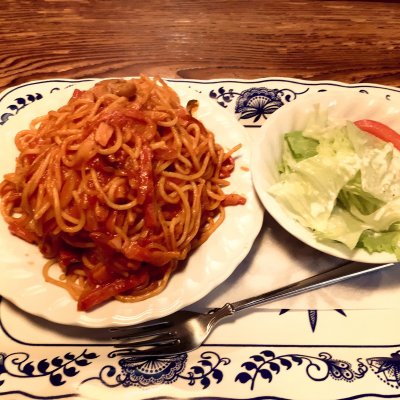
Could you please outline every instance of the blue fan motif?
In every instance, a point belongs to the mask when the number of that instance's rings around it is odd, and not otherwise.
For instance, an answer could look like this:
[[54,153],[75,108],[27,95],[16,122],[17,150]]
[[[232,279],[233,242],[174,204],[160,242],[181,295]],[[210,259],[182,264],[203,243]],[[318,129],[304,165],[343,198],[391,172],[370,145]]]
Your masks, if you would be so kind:
[[285,88],[281,89],[273,88],[273,89],[262,87],[254,87],[238,92],[231,88],[220,87],[216,90],[212,89],[209,93],[210,98],[216,100],[219,105],[227,109],[229,104],[233,104],[233,100],[236,98],[234,112],[239,116],[239,120],[246,121],[245,127],[257,128],[262,126],[262,122],[270,115],[285,104],[297,98],[297,96],[305,93],[310,89],[306,88],[304,91],[296,92],[291,89]]
[[277,89],[257,88],[251,88],[241,92],[236,102],[235,112],[240,114],[240,119],[253,119],[254,123],[259,121],[262,116],[265,119],[284,104],[282,100],[283,91]]
[[[82,383],[95,380],[99,381],[104,385],[111,388],[120,386],[125,387],[135,386],[138,387],[146,387],[155,384],[170,384],[179,379],[186,381],[189,386],[193,386],[198,383],[204,389],[208,388],[212,383],[219,384],[223,379],[224,375],[222,368],[230,363],[230,359],[219,356],[217,352],[207,351],[201,354],[201,359],[186,372],[185,371],[188,357],[186,353],[173,356],[146,358],[124,357],[118,363],[118,367],[111,365],[105,365],[101,370],[98,376],[91,377],[83,381]],[[119,350],[109,353],[109,358],[114,358],[121,355]]]
[[124,386],[148,386],[153,384],[170,383],[174,382],[178,377],[179,373],[185,368],[187,358],[187,354],[182,354],[176,356],[144,359],[132,358],[124,358],[120,360],[121,373],[116,380]]
[[398,352],[392,353],[390,357],[380,357],[368,358],[367,361],[369,365],[372,370],[379,378],[390,386],[398,389],[400,386],[400,349]]

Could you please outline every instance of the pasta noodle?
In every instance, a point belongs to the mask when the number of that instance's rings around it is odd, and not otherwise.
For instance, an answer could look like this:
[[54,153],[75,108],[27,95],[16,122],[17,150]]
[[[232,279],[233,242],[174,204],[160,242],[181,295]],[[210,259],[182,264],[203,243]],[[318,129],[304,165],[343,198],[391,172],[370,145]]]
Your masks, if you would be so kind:
[[[128,80],[117,79],[101,81],[87,91],[76,90],[66,105],[32,121],[29,128],[16,134],[15,143],[19,152],[15,171],[6,175],[0,186],[3,215],[11,233],[31,243],[37,244],[45,257],[49,259],[43,269],[44,280],[65,288],[78,303],[78,310],[87,311],[112,298],[126,302],[139,301],[155,295],[163,290],[181,261],[186,259],[192,250],[206,241],[224,220],[226,205],[245,204],[245,198],[236,194],[224,194],[223,188],[229,184],[227,180],[234,168],[233,154],[240,145],[225,153],[214,137],[192,114],[195,102],[189,102],[188,109],[181,106],[178,96],[161,78],[140,77]],[[50,272],[58,263],[63,273],[55,279]]]

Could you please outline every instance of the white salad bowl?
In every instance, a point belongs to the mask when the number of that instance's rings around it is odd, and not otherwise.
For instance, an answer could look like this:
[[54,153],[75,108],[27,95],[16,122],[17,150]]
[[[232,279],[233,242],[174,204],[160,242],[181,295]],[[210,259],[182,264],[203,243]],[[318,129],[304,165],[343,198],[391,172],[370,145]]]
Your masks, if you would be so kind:
[[336,91],[328,91],[315,94],[305,95],[283,106],[271,115],[264,124],[259,139],[254,142],[251,167],[254,185],[258,195],[266,210],[288,232],[304,243],[320,251],[343,259],[371,263],[381,263],[397,261],[395,255],[385,252],[375,252],[371,254],[365,250],[357,248],[352,251],[342,243],[331,241],[318,241],[310,229],[304,227],[286,210],[278,202],[269,192],[270,187],[278,181],[279,177],[278,166],[281,160],[283,141],[284,134],[291,131],[304,129],[311,113],[315,112],[317,106],[321,112],[326,110],[330,119],[343,122],[364,119],[371,119],[383,123],[400,133],[400,104],[395,104],[390,99],[374,97],[366,93],[352,93]]

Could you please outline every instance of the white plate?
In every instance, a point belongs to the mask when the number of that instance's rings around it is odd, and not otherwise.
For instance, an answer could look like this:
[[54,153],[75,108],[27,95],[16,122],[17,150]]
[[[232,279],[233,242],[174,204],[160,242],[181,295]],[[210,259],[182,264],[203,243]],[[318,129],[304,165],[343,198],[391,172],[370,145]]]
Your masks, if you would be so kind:
[[321,242],[316,240],[312,232],[299,223],[268,193],[268,189],[278,180],[278,165],[281,159],[283,138],[284,134],[291,131],[304,129],[307,120],[310,114],[315,111],[315,106],[319,106],[321,111],[326,109],[331,120],[355,121],[361,119],[370,119],[379,121],[400,132],[400,103],[389,102],[381,98],[354,92],[343,95],[343,92],[332,90],[330,91],[304,96],[280,108],[269,118],[263,126],[260,139],[254,147],[254,153],[252,159],[252,167],[254,184],[261,201],[267,210],[281,226],[294,236],[308,245],[330,255],[349,260],[372,263],[397,262],[395,255],[384,252],[371,254],[363,249],[350,250],[343,244],[332,242]]
[[[217,142],[228,148],[242,142],[243,147],[237,154],[237,161],[235,171],[230,179],[231,184],[225,192],[236,192],[246,196],[248,202],[243,206],[226,208],[226,219],[209,240],[191,255],[185,268],[173,276],[167,287],[161,294],[138,303],[123,303],[112,301],[88,313],[76,311],[76,304],[66,291],[44,281],[41,272],[45,260],[37,248],[10,234],[4,221],[0,220],[0,293],[19,307],[28,312],[58,323],[91,327],[102,327],[135,324],[170,314],[200,299],[216,287],[228,277],[248,253],[261,227],[263,216],[263,211],[253,190],[250,172],[240,167],[250,167],[250,147],[247,142],[244,130],[230,114],[197,92],[179,85],[175,87],[183,103],[194,98],[201,100],[197,116],[215,134]],[[55,91],[50,90],[54,87],[54,81],[36,83],[35,90],[41,93],[49,93],[42,99],[36,99],[30,88],[22,88],[18,93],[20,106],[25,100],[25,105],[0,128],[0,146],[2,150],[2,157],[0,161],[0,176],[14,170],[17,151],[14,144],[14,136],[16,132],[27,127],[32,118],[57,108],[67,101],[75,88],[85,89],[92,86],[95,80],[84,82],[73,82],[72,87]],[[14,99],[11,95],[0,98],[4,106]]]

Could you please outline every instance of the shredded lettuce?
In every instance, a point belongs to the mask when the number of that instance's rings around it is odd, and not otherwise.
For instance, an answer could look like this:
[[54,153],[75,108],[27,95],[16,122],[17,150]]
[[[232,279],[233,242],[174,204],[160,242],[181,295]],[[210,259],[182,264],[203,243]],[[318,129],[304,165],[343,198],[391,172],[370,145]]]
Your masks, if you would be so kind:
[[399,177],[400,171],[400,153],[391,143],[385,142],[372,135],[361,131],[353,124],[348,123],[348,133],[355,150],[361,161],[360,168],[362,187],[364,191],[385,202],[391,201],[395,198],[400,196],[400,181]]
[[394,253],[400,260],[400,152],[391,145],[359,129],[351,122],[341,121],[331,122],[327,114],[317,109],[310,117],[303,131],[292,131],[284,135],[282,159],[279,166],[280,180],[269,188],[269,192],[291,215],[303,225],[313,231],[317,240],[341,242],[351,249],[363,248],[369,252],[385,252]]
[[325,230],[329,218],[336,203],[336,199],[342,187],[351,179],[356,175],[357,169],[355,161],[352,156],[348,157],[344,154],[338,154],[337,156],[328,158],[323,156],[318,155],[306,159],[298,163],[294,166],[292,171],[288,173],[282,174],[283,179],[271,187],[269,191],[276,199],[304,225],[314,230]]
[[350,249],[354,249],[358,244],[360,238],[360,234],[365,228],[365,224],[361,221],[353,216],[350,212],[339,207],[334,207],[327,223],[326,229],[322,231],[315,231],[315,237],[321,241],[338,241],[345,245]]
[[347,183],[340,191],[337,200],[337,205],[349,211],[349,213],[354,206],[362,215],[369,215],[377,210],[385,204],[383,201],[376,198],[371,194],[367,192],[362,188],[361,179],[361,175],[360,170],[354,178]]

